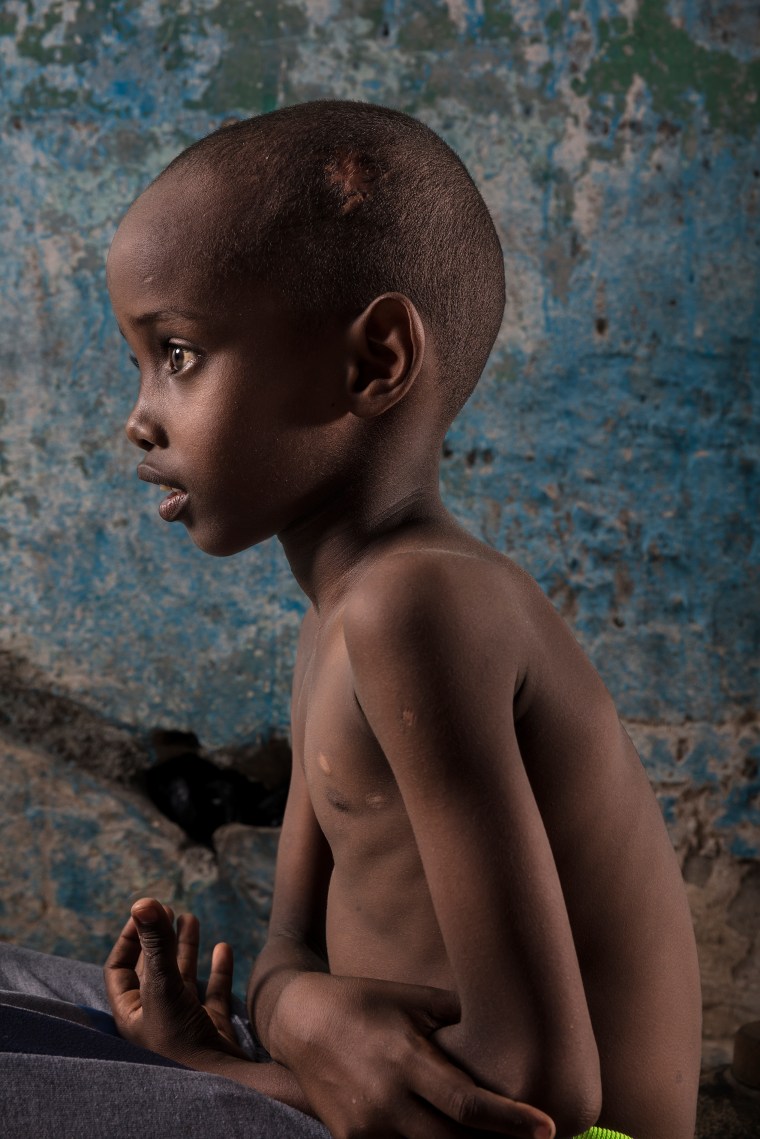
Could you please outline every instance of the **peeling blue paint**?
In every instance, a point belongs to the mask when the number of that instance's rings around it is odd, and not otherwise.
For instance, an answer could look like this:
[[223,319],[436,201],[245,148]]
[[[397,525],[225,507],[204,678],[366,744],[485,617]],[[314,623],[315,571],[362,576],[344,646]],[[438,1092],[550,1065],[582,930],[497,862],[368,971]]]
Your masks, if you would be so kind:
[[742,859],[746,858],[757,859],[760,855],[758,848],[758,844],[747,841],[744,837],[737,835],[732,839],[729,850],[734,857]]

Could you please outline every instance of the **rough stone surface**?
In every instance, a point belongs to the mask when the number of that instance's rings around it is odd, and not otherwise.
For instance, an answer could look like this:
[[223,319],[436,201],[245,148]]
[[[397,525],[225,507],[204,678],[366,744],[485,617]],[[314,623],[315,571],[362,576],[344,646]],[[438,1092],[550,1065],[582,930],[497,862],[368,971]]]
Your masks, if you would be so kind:
[[202,968],[207,968],[213,942],[224,939],[232,944],[236,958],[236,991],[243,997],[251,965],[264,940],[270,909],[278,831],[230,825],[215,833],[215,851],[188,842],[184,833],[156,810],[146,798],[128,787],[112,784],[65,761],[0,737],[0,833],[0,939],[48,952],[102,963],[129,913],[130,904],[143,895],[156,896],[179,911],[190,909],[200,917],[203,939]]
[[729,1038],[741,1024],[760,1018],[760,931],[758,920],[760,913],[760,876],[757,861],[734,860],[724,854],[703,860],[703,855],[687,855],[685,867],[688,876],[697,868],[697,881],[687,881],[687,891],[698,938],[704,1009],[704,1035],[709,1038]]
[[723,1066],[704,1073],[700,1085],[696,1134],[694,1139],[755,1139],[760,1132],[760,1094],[744,1089],[738,1089]]

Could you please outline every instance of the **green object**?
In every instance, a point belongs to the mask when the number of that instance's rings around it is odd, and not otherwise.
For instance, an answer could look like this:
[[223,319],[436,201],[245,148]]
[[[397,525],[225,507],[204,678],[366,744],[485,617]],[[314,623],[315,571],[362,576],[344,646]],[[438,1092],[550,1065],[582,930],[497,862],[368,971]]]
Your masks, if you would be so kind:
[[574,1137],[574,1139],[630,1139],[632,1138],[620,1132],[601,1127],[592,1126],[580,1135]]

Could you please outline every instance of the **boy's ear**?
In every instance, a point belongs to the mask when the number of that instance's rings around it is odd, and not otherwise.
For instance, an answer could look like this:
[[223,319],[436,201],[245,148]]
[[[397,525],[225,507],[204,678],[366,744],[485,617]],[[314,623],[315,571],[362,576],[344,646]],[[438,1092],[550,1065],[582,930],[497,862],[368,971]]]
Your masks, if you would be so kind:
[[386,293],[376,298],[352,323],[349,329],[349,365],[346,378],[346,393],[350,411],[359,418],[372,418],[383,413],[403,398],[419,374],[424,357],[425,335],[422,321],[414,304],[401,293]]

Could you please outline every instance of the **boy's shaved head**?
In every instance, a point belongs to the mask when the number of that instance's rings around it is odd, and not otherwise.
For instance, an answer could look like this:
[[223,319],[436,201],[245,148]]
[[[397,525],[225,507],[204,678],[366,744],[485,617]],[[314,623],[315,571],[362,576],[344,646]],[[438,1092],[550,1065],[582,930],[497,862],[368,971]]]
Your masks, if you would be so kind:
[[205,272],[212,288],[249,280],[275,286],[306,326],[319,327],[326,317],[359,315],[375,297],[386,292],[402,292],[415,304],[434,341],[446,415],[451,420],[475,387],[501,325],[505,294],[503,256],[490,214],[467,170],[450,147],[423,123],[390,108],[350,101],[318,101],[292,106],[223,127],[184,150],[155,181],[163,190],[176,183],[176,198],[195,215],[203,210],[202,226],[189,225],[183,253]]

